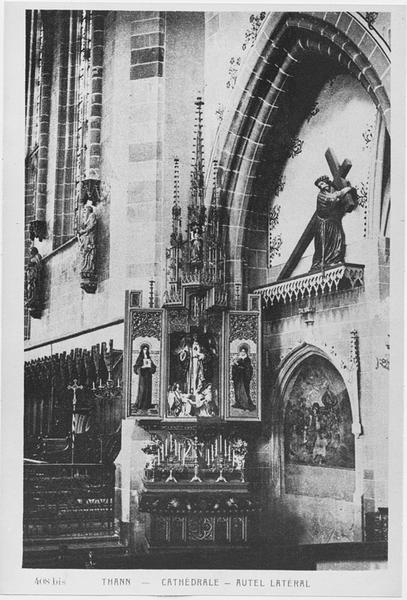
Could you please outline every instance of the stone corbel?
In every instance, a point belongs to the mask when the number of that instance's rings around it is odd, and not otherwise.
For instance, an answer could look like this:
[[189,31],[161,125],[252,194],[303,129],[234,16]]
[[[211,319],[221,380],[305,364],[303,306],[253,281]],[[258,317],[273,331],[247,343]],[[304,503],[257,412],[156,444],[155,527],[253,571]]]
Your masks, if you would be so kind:
[[42,220],[33,220],[29,225],[29,235],[31,240],[33,241],[37,238],[40,242],[44,239],[45,239],[47,231],[46,222]]
[[98,179],[92,179],[88,178],[81,181],[80,188],[80,200],[83,205],[90,203],[95,207],[101,200],[101,181]]

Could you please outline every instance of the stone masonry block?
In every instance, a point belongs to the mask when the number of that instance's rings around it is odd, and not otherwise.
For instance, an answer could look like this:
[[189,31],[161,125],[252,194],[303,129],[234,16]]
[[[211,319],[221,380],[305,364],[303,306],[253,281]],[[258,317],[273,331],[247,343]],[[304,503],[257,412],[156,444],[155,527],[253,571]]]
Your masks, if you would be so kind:
[[359,45],[360,41],[365,33],[364,29],[357,21],[353,19],[348,31],[348,35],[357,46],[359,47]]
[[162,63],[158,62],[154,62],[152,63],[135,65],[131,66],[130,71],[130,79],[133,80],[142,79],[152,77],[161,77],[163,73],[163,67]]
[[135,35],[131,37],[131,49],[151,48],[158,46],[164,46],[164,33],[158,32],[147,34]]
[[337,27],[343,31],[346,31],[348,27],[353,19],[351,16],[344,12],[342,12],[338,22]]
[[150,19],[142,21],[136,21],[132,23],[131,30],[131,34],[134,35],[157,32],[163,30],[164,22],[162,18],[153,18],[155,19]]
[[386,71],[389,66],[389,62],[388,60],[380,48],[377,46],[373,53],[370,57],[370,60],[377,73],[379,77]]
[[134,65],[147,63],[151,63],[164,60],[164,47],[154,47],[152,48],[148,48],[133,50],[131,52],[131,64]]
[[363,38],[360,42],[358,46],[360,51],[362,51],[365,56],[369,57],[377,45],[375,41],[372,38],[369,33],[366,32]]

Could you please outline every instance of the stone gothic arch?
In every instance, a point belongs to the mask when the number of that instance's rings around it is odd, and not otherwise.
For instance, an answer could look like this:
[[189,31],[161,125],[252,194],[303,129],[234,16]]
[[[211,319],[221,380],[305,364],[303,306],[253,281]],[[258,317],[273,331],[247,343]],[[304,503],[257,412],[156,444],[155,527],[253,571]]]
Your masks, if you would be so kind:
[[[269,398],[270,408],[270,413],[267,425],[268,431],[265,435],[269,440],[267,444],[269,467],[267,474],[265,471],[267,491],[263,500],[270,512],[268,519],[274,522],[277,514],[280,520],[289,522],[294,516],[293,512],[290,516],[286,504],[286,494],[293,494],[292,484],[288,487],[286,475],[285,452],[285,413],[287,402],[287,392],[300,371],[301,367],[311,359],[321,359],[342,383],[348,400],[348,406],[351,414],[352,426],[351,430],[354,435],[353,466],[348,466],[344,469],[322,469],[324,475],[329,473],[329,478],[333,480],[338,472],[343,478],[342,485],[346,486],[343,496],[343,500],[348,508],[348,521],[349,531],[352,530],[352,541],[359,539],[362,523],[359,483],[359,468],[357,428],[358,416],[355,412],[355,404],[352,400],[352,390],[339,367],[325,351],[311,344],[302,343],[287,354],[278,367]],[[331,499],[324,490],[320,491],[326,503],[340,501],[341,492],[333,491]],[[324,478],[316,472],[313,481],[309,481],[309,486],[318,485],[318,481]],[[302,530],[301,520],[296,514],[292,525]],[[303,505],[313,504],[309,497]],[[303,502],[304,495],[299,495],[299,503]],[[328,490],[332,482],[325,485]],[[310,471],[314,467],[305,467]],[[299,493],[308,495],[303,491]],[[317,499],[314,505],[318,505]]]
[[225,115],[218,136],[213,156],[220,155],[218,175],[221,194],[221,202],[226,210],[228,226],[228,269],[230,282],[243,282],[242,259],[244,255],[244,233],[249,204],[255,193],[255,182],[269,131],[278,113],[279,105],[286,90],[287,83],[293,78],[302,61],[311,55],[330,60],[358,80],[370,96],[377,107],[387,132],[390,122],[390,107],[389,98],[390,70],[389,51],[384,41],[373,33],[356,13],[339,12],[319,13],[294,13],[271,13],[265,20],[258,34],[256,42],[241,67],[235,88],[235,92],[231,105]]
[[287,388],[294,374],[303,362],[312,357],[320,357],[329,363],[343,381],[348,393],[352,418],[352,430],[356,435],[360,433],[359,423],[358,400],[348,380],[348,383],[338,361],[338,363],[322,349],[316,346],[304,342],[289,352],[276,369],[276,375],[272,387],[272,391],[268,400],[270,404],[270,416],[269,420],[270,434],[270,448],[272,453],[274,465],[272,485],[277,495],[281,494],[281,482],[283,471],[283,463],[282,440],[283,436],[282,425],[284,417],[284,409],[283,402],[286,395]]

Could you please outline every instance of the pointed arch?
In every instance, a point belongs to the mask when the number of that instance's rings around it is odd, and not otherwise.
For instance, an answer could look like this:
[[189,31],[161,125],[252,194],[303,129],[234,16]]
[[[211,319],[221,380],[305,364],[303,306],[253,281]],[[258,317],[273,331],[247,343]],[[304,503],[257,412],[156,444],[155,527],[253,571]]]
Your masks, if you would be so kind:
[[358,418],[357,399],[352,398],[352,391],[348,385],[344,376],[344,370],[336,360],[322,349],[309,343],[303,342],[285,356],[278,367],[270,397],[270,449],[273,465],[271,483],[275,495],[280,496],[283,490],[284,464],[284,424],[285,404],[288,387],[304,362],[308,359],[315,357],[323,358],[331,366],[343,383],[348,395],[352,422],[352,432],[357,433],[354,424],[358,425]]
[[384,42],[372,33],[356,13],[339,12],[319,13],[294,13],[270,13],[266,18],[258,34],[256,42],[243,63],[237,81],[231,106],[225,114],[218,136],[213,156],[220,155],[218,172],[221,204],[226,208],[228,251],[228,275],[231,282],[242,282],[242,253],[244,249],[244,231],[249,201],[253,196],[253,189],[256,176],[266,144],[267,135],[278,113],[279,103],[286,92],[287,82],[293,77],[302,60],[311,54],[328,58],[357,79],[370,95],[382,116],[387,129],[389,129],[390,117],[389,87],[390,65],[388,50]]

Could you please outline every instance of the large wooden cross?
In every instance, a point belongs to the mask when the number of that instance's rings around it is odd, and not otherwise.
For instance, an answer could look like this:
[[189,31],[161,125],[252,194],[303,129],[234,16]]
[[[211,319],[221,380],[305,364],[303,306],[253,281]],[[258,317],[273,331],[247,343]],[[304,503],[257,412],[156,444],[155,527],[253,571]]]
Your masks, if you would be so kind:
[[[315,211],[312,217],[279,275],[277,279],[279,281],[289,278],[302,256],[314,237],[314,229],[317,216]],[[331,172],[334,186],[338,191],[349,185],[345,178],[353,165],[350,160],[346,159],[340,164],[333,150],[329,147],[324,154]],[[344,198],[350,211],[356,206],[354,201],[349,193],[344,196]]]

